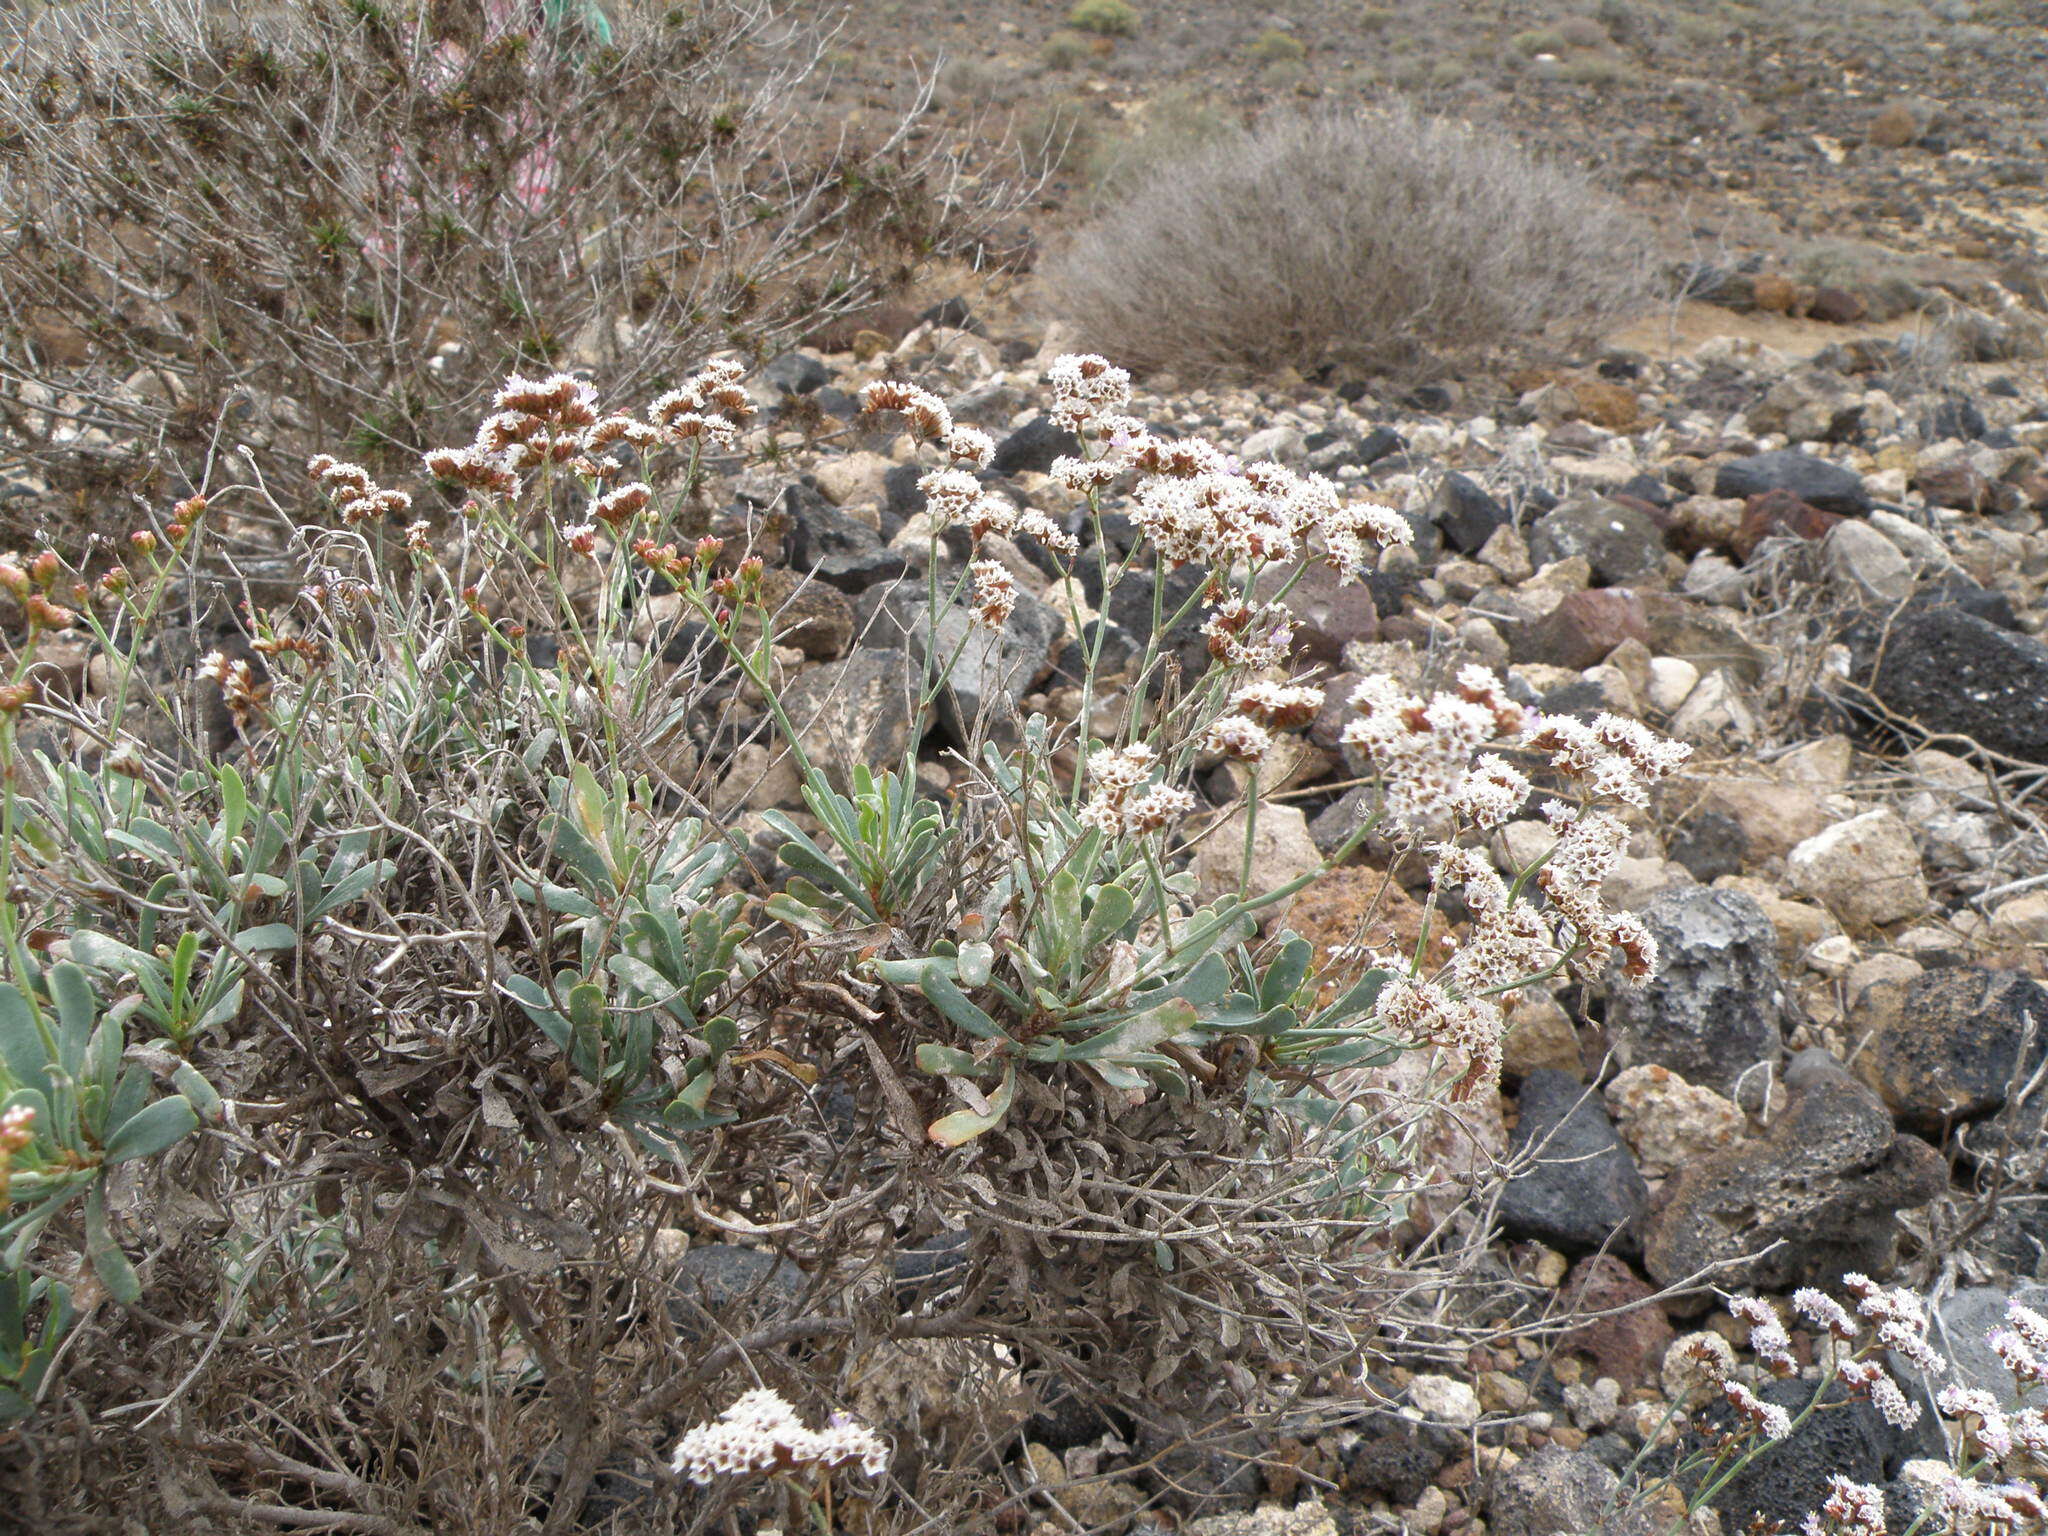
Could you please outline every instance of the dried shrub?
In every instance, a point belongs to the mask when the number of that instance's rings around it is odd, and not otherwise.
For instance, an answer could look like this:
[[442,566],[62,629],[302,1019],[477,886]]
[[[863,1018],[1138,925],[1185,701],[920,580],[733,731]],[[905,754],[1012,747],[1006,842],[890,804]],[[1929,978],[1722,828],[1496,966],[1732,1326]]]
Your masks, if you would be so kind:
[[1292,365],[1306,371],[1333,363],[1400,372],[1554,330],[1593,331],[1631,312],[1649,293],[1646,240],[1631,216],[1581,174],[1533,159],[1498,136],[1398,110],[1365,115],[1283,116],[1157,167],[1041,268],[1043,299],[1089,345],[1150,366],[1202,377]]
[[415,452],[458,433],[513,367],[574,366],[634,394],[656,389],[711,344],[759,351],[895,289],[921,260],[955,251],[986,256],[990,220],[1009,195],[989,171],[962,185],[941,152],[910,147],[910,119],[865,145],[805,120],[804,88],[823,43],[760,0],[627,10],[603,30],[531,23],[541,8],[316,1],[277,12],[168,7],[136,17],[95,0],[73,8],[69,38],[17,21],[0,90],[0,257],[8,273],[0,313],[8,369],[0,434],[49,494],[12,514],[30,529],[134,490],[184,492],[159,465],[198,458],[220,422],[275,474],[317,447],[345,445],[362,457]]

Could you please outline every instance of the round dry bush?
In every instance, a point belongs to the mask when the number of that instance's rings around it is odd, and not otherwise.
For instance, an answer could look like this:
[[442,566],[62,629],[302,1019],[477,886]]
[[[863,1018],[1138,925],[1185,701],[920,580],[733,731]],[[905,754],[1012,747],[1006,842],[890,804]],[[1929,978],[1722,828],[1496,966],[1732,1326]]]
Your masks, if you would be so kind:
[[1046,307],[1077,330],[1080,343],[1130,365],[1204,377],[1335,363],[1396,373],[1452,361],[1546,332],[1593,333],[1648,301],[1651,267],[1647,235],[1627,209],[1574,170],[1538,161],[1504,138],[1402,111],[1277,117],[1154,167],[1048,262],[1042,274]]

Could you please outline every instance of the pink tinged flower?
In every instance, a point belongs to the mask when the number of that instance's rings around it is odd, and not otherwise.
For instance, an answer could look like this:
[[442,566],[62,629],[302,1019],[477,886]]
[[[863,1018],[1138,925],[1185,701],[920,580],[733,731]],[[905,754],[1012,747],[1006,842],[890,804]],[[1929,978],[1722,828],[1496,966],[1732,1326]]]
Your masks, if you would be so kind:
[[1790,1416],[1784,1408],[1761,1400],[1744,1385],[1738,1382],[1723,1382],[1722,1390],[1725,1398],[1740,1418],[1771,1441],[1784,1440],[1791,1432]]
[[2048,1355],[2048,1318],[2015,1300],[2008,1303],[2006,1318],[2008,1326],[2037,1354]]
[[1785,1376],[1797,1371],[1797,1363],[1791,1352],[1791,1341],[1774,1308],[1768,1303],[1753,1297],[1738,1297],[1730,1301],[1729,1310],[1732,1315],[1750,1325],[1749,1345],[1758,1358],[1774,1375]]
[[1922,1411],[1920,1403],[1908,1399],[1892,1377],[1881,1372],[1870,1384],[1870,1400],[1883,1419],[1895,1428],[1911,1429],[1920,1419]]
[[1842,1306],[1818,1290],[1809,1287],[1795,1291],[1792,1298],[1794,1309],[1807,1321],[1844,1342],[1852,1341],[1859,1331],[1856,1322]]
[[1884,1490],[1877,1486],[1860,1484],[1838,1474],[1829,1477],[1829,1496],[1820,1510],[1808,1515],[1801,1527],[1806,1536],[1821,1536],[1831,1531],[1841,1536],[1886,1536]]
[[1227,715],[1212,723],[1204,738],[1204,750],[1237,761],[1255,764],[1264,760],[1270,753],[1274,744],[1272,736],[1264,727],[1243,716]]

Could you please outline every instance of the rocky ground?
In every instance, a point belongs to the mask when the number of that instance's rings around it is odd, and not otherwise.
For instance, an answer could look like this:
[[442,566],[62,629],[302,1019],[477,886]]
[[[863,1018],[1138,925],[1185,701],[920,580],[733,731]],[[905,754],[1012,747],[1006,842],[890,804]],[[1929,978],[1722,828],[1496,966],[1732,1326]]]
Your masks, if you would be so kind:
[[[1931,1288],[1952,1341],[1979,1333],[2006,1296],[2048,1278],[2038,1038],[2048,1012],[2048,832],[2037,818],[2048,745],[2048,404],[2031,320],[1963,315],[1964,351],[2016,360],[1956,362],[1931,381],[1918,338],[1840,342],[1802,359],[1726,335],[1664,359],[1612,347],[1574,367],[1390,393],[1360,381],[1203,390],[1147,380],[1134,407],[1158,428],[1315,469],[1405,512],[1417,538],[1361,586],[1312,580],[1293,594],[1302,652],[1341,700],[1351,675],[1382,670],[1423,686],[1474,659],[1503,670],[1519,696],[1550,711],[1618,710],[1693,743],[1697,759],[1637,826],[1609,897],[1645,911],[1667,959],[1647,991],[1538,996],[1517,1010],[1501,1098],[1466,1120],[1460,1157],[1517,1168],[1498,1199],[1501,1271],[1569,1306],[1612,1310],[1693,1281],[1776,1294],[1858,1269]],[[848,352],[790,354],[768,368],[758,391],[791,456],[780,479],[740,490],[786,513],[796,716],[827,760],[887,757],[913,727],[888,689],[864,687],[920,641],[891,584],[926,544],[909,440],[813,449],[791,425],[851,422],[858,385],[883,374],[923,380],[998,439],[993,482],[1016,501],[1068,518],[1077,508],[1044,472],[1066,444],[1037,410],[1038,380],[1061,337],[954,299],[897,338],[872,330]],[[1679,1332],[1715,1324],[1699,1289],[1550,1338],[1537,1331],[1378,1383],[1402,1408],[1335,1435],[1273,1448],[1257,1513],[1197,1521],[1208,1535],[1377,1527],[1548,1536],[1582,1529],[1665,1410],[1662,1359]],[[926,744],[924,777],[940,788],[963,715],[989,705],[1074,717],[1076,653],[1049,606],[1023,599],[994,661],[959,664]],[[1256,879],[1287,879],[1342,833],[1355,799],[1333,707],[1281,774]],[[1929,1449],[1858,1408],[1726,1495],[1791,1517],[1810,1507],[1829,1469],[1880,1482]],[[1047,1486],[1073,1481],[1069,1513],[1092,1525],[1134,1506],[1102,1441],[1046,1434],[1029,1454]],[[1325,947],[1355,942],[1380,872],[1342,870],[1296,902],[1287,922]],[[742,820],[794,803],[794,783],[760,755],[725,774],[722,808]],[[1110,602],[1108,654],[1137,645],[1151,615],[1126,586]],[[1501,863],[1525,865],[1550,835],[1533,820],[1501,834]],[[1022,586],[1043,596],[1051,578],[1029,551],[1007,551]]]
[[2003,270],[2039,290],[2040,244],[2048,229],[2039,80],[2048,52],[2048,4],[2041,0],[1557,0],[1381,0],[1207,0],[1199,5],[1137,4],[1130,36],[1098,36],[1066,25],[1070,0],[1036,0],[995,11],[950,0],[881,0],[850,15],[831,52],[833,101],[852,118],[885,114],[899,99],[907,58],[937,83],[930,132],[985,137],[1009,129],[1028,139],[1061,125],[1043,235],[1055,240],[1065,212],[1085,203],[1129,159],[1190,142],[1208,128],[1281,104],[1336,107],[1398,95],[1595,167],[1668,226],[1675,252],[1706,261],[1759,254],[1793,281],[1819,287]]

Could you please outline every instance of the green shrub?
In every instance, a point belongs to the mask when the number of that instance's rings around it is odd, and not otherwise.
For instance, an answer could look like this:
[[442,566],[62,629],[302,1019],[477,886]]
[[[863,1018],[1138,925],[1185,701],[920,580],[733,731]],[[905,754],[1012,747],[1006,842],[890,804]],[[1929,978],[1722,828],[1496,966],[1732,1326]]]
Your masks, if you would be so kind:
[[1093,55],[1093,46],[1085,36],[1073,29],[1059,29],[1050,35],[1041,49],[1041,59],[1047,68],[1055,70],[1073,69],[1087,62]]
[[1139,12],[1126,0],[1077,0],[1067,14],[1067,25],[1071,28],[1104,36],[1125,37],[1134,36],[1138,30]]
[[1290,32],[1276,28],[1263,31],[1249,46],[1246,52],[1253,62],[1262,64],[1285,63],[1298,63],[1306,58],[1307,50],[1304,44]]
[[1044,301],[1097,349],[1184,375],[1244,374],[1287,365],[1308,371],[1335,360],[1374,370],[1421,367],[1553,327],[1600,328],[1647,300],[1646,242],[1634,220],[1582,177],[1532,159],[1499,137],[1400,113],[1278,118],[1142,171],[1115,203],[1042,266]]
[[1560,71],[1561,78],[1573,83],[1605,87],[1633,82],[1637,77],[1635,70],[1626,61],[1604,53],[1578,55],[1563,62]]
[[1525,57],[1533,57],[1540,54],[1560,54],[1571,48],[1570,40],[1560,27],[1551,26],[1518,32],[1510,39],[1510,45],[1515,52]]

